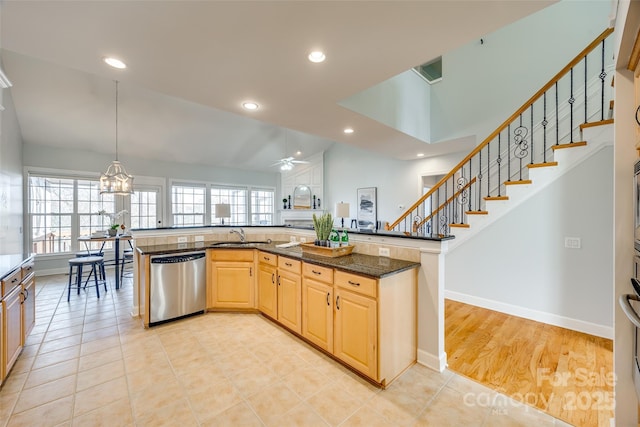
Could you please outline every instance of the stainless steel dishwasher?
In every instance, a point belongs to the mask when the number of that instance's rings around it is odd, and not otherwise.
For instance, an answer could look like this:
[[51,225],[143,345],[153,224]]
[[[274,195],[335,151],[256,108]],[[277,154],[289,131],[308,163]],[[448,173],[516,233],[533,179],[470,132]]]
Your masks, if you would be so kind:
[[152,256],[150,260],[150,294],[149,299],[150,321],[151,325],[197,313],[203,313],[206,307],[206,263],[205,252],[197,252]]

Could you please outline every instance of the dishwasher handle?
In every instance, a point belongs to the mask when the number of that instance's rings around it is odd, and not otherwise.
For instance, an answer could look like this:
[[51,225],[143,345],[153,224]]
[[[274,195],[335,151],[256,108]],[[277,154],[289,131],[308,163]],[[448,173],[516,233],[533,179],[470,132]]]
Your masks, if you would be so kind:
[[197,260],[205,257],[205,252],[195,253],[183,255],[179,255],[161,256],[152,258],[150,262],[153,264],[165,264],[182,263]]

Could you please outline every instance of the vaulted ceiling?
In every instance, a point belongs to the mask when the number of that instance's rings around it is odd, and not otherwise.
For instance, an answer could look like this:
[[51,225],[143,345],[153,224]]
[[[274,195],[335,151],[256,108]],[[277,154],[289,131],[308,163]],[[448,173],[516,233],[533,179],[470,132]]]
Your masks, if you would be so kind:
[[[115,147],[115,81],[119,80],[119,156],[124,162],[128,156],[276,172],[271,164],[300,150],[302,159],[338,143],[350,144],[398,159],[413,159],[418,151],[430,155],[428,144],[338,105],[339,101],[549,5],[550,1],[307,1],[4,1],[0,4],[2,61],[4,71],[13,84],[11,91],[24,142],[113,154]],[[129,65],[124,71],[110,68],[101,61],[105,56],[117,56]],[[323,49],[328,59],[317,65],[306,59],[309,51]],[[240,104],[248,99],[260,104],[260,109],[252,112],[244,111]],[[344,127],[352,127],[356,132],[346,136]]]

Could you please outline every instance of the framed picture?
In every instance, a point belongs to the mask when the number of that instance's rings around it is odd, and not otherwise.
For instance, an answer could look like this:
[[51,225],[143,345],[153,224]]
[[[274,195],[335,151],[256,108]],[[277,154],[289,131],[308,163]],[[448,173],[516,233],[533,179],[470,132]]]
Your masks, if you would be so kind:
[[367,229],[372,230],[376,228],[377,220],[377,187],[368,187],[366,188],[361,188],[357,189],[357,220],[359,229]]

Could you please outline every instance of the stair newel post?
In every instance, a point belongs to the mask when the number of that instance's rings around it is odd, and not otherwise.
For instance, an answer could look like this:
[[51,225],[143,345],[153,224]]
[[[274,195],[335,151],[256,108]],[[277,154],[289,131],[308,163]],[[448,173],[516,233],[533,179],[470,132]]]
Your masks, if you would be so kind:
[[604,120],[604,108],[605,98],[604,91],[605,86],[604,82],[606,77],[605,66],[605,41],[603,38],[602,42],[601,55],[601,72],[599,76],[601,80],[601,121]]

